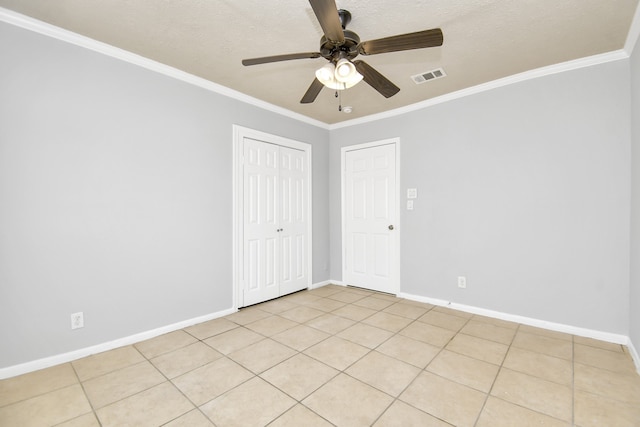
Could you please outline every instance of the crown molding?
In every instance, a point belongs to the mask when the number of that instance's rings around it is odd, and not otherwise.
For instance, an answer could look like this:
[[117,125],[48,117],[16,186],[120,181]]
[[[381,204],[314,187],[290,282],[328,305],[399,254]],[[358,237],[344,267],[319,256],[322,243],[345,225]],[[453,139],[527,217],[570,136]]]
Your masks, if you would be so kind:
[[629,58],[640,35],[640,4],[636,10],[625,45],[623,49],[539,68],[492,81],[395,109],[333,124],[326,123],[258,99],[221,85],[133,53],[15,12],[0,7],[0,21],[107,55],[185,82],[256,107],[327,130],[333,130],[358,125],[401,115],[457,99],[513,84],[549,75]]
[[328,129],[328,124],[250,96],[221,85],[136,54],[93,39],[0,7],[0,21],[56,39],[75,45],[127,62],[210,91],[257,107],[272,112],[324,129]]
[[422,109],[439,104],[509,85],[546,76],[563,72],[620,60],[629,58],[627,52],[622,50],[615,51],[574,60],[539,68],[492,81],[450,93],[413,104],[384,112],[334,124],[329,126],[330,130],[353,126],[379,120],[393,117]]

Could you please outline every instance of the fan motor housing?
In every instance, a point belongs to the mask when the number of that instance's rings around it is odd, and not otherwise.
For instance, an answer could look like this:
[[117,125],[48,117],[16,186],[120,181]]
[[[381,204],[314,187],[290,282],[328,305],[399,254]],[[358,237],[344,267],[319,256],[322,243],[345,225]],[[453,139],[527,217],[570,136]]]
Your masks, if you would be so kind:
[[360,43],[360,38],[355,32],[348,30],[344,30],[344,38],[345,40],[342,44],[336,45],[330,41],[324,36],[321,38],[320,45],[320,52],[323,57],[329,60],[338,58],[340,52],[344,52],[347,58],[351,60],[355,58],[358,54],[358,46]]

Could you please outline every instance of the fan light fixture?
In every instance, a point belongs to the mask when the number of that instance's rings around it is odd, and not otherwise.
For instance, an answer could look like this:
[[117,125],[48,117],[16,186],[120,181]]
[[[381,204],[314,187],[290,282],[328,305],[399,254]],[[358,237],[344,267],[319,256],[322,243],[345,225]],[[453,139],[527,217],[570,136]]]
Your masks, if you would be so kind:
[[351,63],[347,58],[341,58],[336,65],[329,63],[317,70],[315,74],[317,79],[325,86],[331,89],[340,90],[351,88],[361,81],[363,77],[356,69],[353,63]]

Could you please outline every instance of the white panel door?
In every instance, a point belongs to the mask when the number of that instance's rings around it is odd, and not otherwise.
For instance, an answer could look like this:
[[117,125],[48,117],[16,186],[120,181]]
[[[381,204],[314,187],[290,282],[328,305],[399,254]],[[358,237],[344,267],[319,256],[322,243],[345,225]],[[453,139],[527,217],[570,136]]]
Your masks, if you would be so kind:
[[279,259],[280,247],[278,215],[279,146],[251,139],[244,138],[244,187],[243,191],[244,205],[244,305],[250,305],[280,296],[279,281],[280,272]]
[[308,261],[307,246],[308,214],[306,210],[308,199],[308,158],[304,151],[281,146],[245,137],[244,142],[243,200],[244,210],[243,269],[244,285],[243,306],[251,305],[306,288],[308,284]]
[[397,293],[397,273],[395,268],[396,250],[396,186],[396,147],[394,143],[372,147],[345,151],[345,224],[345,251],[344,282],[347,284],[389,293]]
[[306,152],[285,147],[280,147],[280,215],[279,222],[281,246],[280,283],[282,295],[297,291],[307,287],[307,238],[306,234],[308,217],[306,207],[308,203],[307,162]]

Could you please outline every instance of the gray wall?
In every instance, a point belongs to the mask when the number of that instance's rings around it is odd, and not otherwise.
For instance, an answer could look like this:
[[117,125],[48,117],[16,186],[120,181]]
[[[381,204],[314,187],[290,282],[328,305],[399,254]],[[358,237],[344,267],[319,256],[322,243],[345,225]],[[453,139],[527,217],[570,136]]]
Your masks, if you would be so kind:
[[[526,81],[376,122],[331,131],[330,166],[331,232],[331,278],[341,280],[340,179],[340,147],[394,137],[401,138],[401,203],[406,202],[406,188],[417,187],[418,193],[414,211],[401,210],[401,292],[430,297],[538,319],[625,335],[629,328],[629,288],[630,130],[629,61],[619,61]],[[467,276],[467,289],[457,288],[456,276]],[[427,85],[415,90],[429,90]]]
[[635,48],[630,60],[631,90],[632,105],[631,110],[632,160],[631,236],[631,257],[630,302],[630,328],[629,335],[636,350],[640,352],[640,38],[636,43]]
[[[0,368],[74,350],[231,308],[232,304],[232,124],[236,124],[310,143],[313,147],[313,282],[329,279],[328,264],[328,131],[242,103],[109,57],[5,24],[0,25],[0,211]],[[86,328],[70,331],[70,313],[84,311]]]

